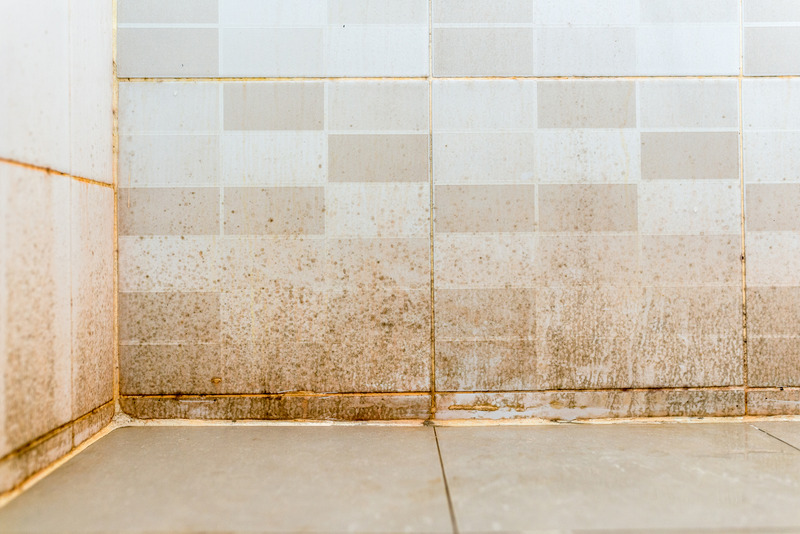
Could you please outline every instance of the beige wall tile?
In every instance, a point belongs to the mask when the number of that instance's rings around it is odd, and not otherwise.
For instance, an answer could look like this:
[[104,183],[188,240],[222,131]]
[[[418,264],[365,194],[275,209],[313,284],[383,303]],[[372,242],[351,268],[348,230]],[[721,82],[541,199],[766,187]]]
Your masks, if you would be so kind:
[[429,52],[429,36],[427,24],[401,25],[367,25],[333,24],[327,28],[325,41],[326,71],[327,76],[426,76],[428,72]]
[[800,323],[797,318],[800,314],[800,287],[752,286],[747,288],[748,337],[771,336],[800,337]]
[[541,374],[537,364],[537,341],[521,340],[513,340],[445,341],[436,341],[436,391],[473,391],[538,389],[541,379]]
[[713,234],[733,234],[740,232],[741,224],[740,188],[738,183],[732,182],[668,180],[655,182],[643,182],[638,185],[639,231],[646,234],[677,234],[690,235]]
[[0,370],[4,384],[0,407],[2,426],[0,433],[0,455],[4,455],[70,420],[72,416],[71,395],[70,242],[70,179],[6,164],[0,164],[0,180],[3,190],[0,199],[0,228],[3,234],[0,264],[2,301],[3,337],[0,356]]
[[553,232],[633,231],[637,229],[637,185],[623,184],[593,184],[589,185],[575,184],[541,184],[539,188],[539,223],[542,231]]
[[433,136],[434,183],[442,184],[534,183],[535,179],[536,158],[536,140],[533,133],[440,133]]
[[800,183],[800,132],[788,131],[745,131],[743,140],[744,146],[744,178],[747,183],[762,182],[785,182]]
[[786,285],[795,286],[800,285],[800,266],[797,258],[800,258],[800,236],[795,232],[774,233],[770,232],[757,232],[749,231],[746,236],[747,270],[746,274],[748,286]]
[[253,186],[304,185],[321,185],[325,183],[326,167],[326,133],[319,131],[247,131],[245,132],[225,132],[221,137],[222,167],[221,177],[225,185]]
[[793,51],[800,47],[800,27],[779,27],[770,26],[766,27],[744,27],[744,63],[745,75],[787,75],[800,73],[800,60]]
[[324,54],[323,43],[324,32],[322,28],[248,28],[222,28],[220,35],[221,45],[221,75],[228,77],[269,77],[322,76],[324,72],[323,58]]
[[435,189],[435,231],[440,232],[530,232],[535,230],[535,187],[531,185],[481,185],[471,186],[449,185],[438,185]]
[[752,387],[775,387],[796,386],[800,385],[800,360],[796,357],[800,349],[800,337],[795,336],[787,337],[767,337],[755,336],[748,340],[748,385]]
[[636,34],[634,28],[616,27],[555,27],[538,27],[535,34],[534,57],[534,73],[538,76],[600,76],[633,75],[636,70]]
[[323,129],[324,113],[324,84],[316,82],[282,83],[271,82],[252,82],[248,83],[225,83],[223,87],[224,109],[224,130],[319,130]]
[[135,133],[176,132],[217,132],[219,126],[219,97],[220,85],[215,83],[178,82],[143,83],[139,82],[119,82],[119,135]]
[[751,184],[746,186],[746,221],[747,229],[751,231],[795,231],[800,230],[800,213],[798,209],[800,202],[800,184]]
[[220,357],[220,348],[218,344],[188,344],[154,345],[120,345],[119,350],[120,382],[120,394],[127,395],[194,394],[204,393],[211,394],[218,392],[222,387],[212,379],[222,377],[223,362]]
[[672,235],[641,235],[641,258],[644,284],[669,286],[680,285],[690,286],[697,285],[734,285],[741,284],[741,237],[737,235],[702,236]]
[[148,135],[126,135],[120,137],[119,170],[119,184],[123,187],[148,186],[195,186],[214,185],[218,183],[219,167],[219,137],[215,135]]
[[489,288],[534,287],[537,240],[536,236],[531,234],[501,234],[451,235],[436,233],[434,237],[434,270],[437,288]]
[[567,420],[602,418],[700,416],[734,416],[743,414],[745,404],[744,391],[736,390],[635,390],[629,391],[538,392],[520,393],[462,393],[437,395],[437,419],[499,419],[533,417],[556,420]]
[[636,126],[636,83],[625,81],[551,81],[538,83],[538,128],[632,128]]
[[640,125],[645,128],[725,128],[738,129],[738,88],[735,80],[649,80],[638,84]]
[[219,43],[218,30],[214,28],[118,28],[117,33],[117,61],[118,75],[122,77],[193,77],[216,76],[219,72],[219,57],[218,53]]
[[642,178],[646,180],[671,179],[679,180],[698,179],[736,179],[739,175],[739,148],[737,132],[643,132],[641,136]]
[[428,4],[426,0],[407,0],[400,2],[389,0],[328,0],[328,23],[334,24],[408,24],[427,25],[428,17]]
[[435,296],[435,323],[437,340],[480,337],[495,337],[528,338],[535,334],[537,310],[536,290],[528,288],[492,288],[488,289],[437,289]]
[[598,130],[580,129],[572,130],[560,129],[558,130],[539,130],[536,135],[537,147],[537,162],[536,175],[539,183],[567,183],[638,182],[640,178],[640,143],[639,132],[633,129],[609,130]]
[[220,287],[227,290],[242,289],[258,289],[278,287],[312,287],[321,289],[324,285],[325,242],[323,237],[292,236],[262,237],[251,237],[227,237],[220,240],[218,256],[220,279]]
[[760,22],[800,22],[800,5],[793,0],[745,0],[743,3],[743,14],[745,23]]
[[368,183],[329,183],[325,189],[325,228],[328,236],[393,237],[415,237],[430,236],[430,189],[427,183],[388,183],[384,184]]
[[353,238],[351,239],[330,239],[326,250],[325,265],[325,276],[328,287],[377,287],[409,289],[418,289],[429,288],[431,283],[430,268],[430,239],[420,238],[411,239],[371,238]]
[[701,3],[691,0],[674,0],[670,1],[656,0],[640,0],[640,20],[644,23],[738,23],[739,15],[739,2],[735,0],[708,0]]
[[171,0],[167,2],[160,0],[119,0],[117,7],[117,17],[118,23],[215,23],[218,19],[218,0]]
[[788,415],[800,415],[800,390],[794,389],[785,389],[781,388],[772,390],[752,390],[747,392],[747,413],[750,415],[773,415],[778,413]]
[[211,236],[119,236],[119,291],[214,291],[219,286],[220,280],[219,267],[217,261],[217,237]]
[[536,82],[513,80],[483,80],[479,81],[433,81],[433,131],[455,131],[534,130],[536,123]]
[[44,469],[68,453],[72,447],[73,442],[72,428],[65,428],[45,438],[30,448],[26,449],[19,454],[7,457],[0,461],[0,492],[5,492],[12,489],[17,485],[32,475]]
[[328,180],[334,182],[374,182],[427,182],[429,178],[429,139],[427,135],[418,134],[368,135],[329,135],[328,140]]
[[218,342],[220,333],[220,306],[218,293],[178,292],[144,292],[140,293],[119,293],[119,338],[121,344],[158,343]]
[[90,438],[109,424],[115,414],[115,407],[113,403],[108,403],[90,413],[82,419],[75,421],[73,425],[73,446],[76,447]]
[[349,81],[328,84],[328,129],[333,130],[395,130],[428,131],[428,91],[426,83],[417,81],[389,82],[362,82]]
[[434,23],[529,23],[533,21],[533,3],[527,0],[433,0],[432,9]]
[[79,417],[113,398],[115,309],[114,311],[114,256],[115,252],[114,233],[114,191],[110,188],[71,181],[71,270],[72,388],[72,418]]
[[219,234],[219,188],[126,188],[119,191],[118,215],[118,230],[121,235],[170,235],[181,234],[198,235],[203,234],[210,235]]
[[434,75],[439,76],[520,76],[533,74],[533,28],[507,28],[494,27],[490,28],[435,28],[433,33],[434,47]]
[[320,187],[276,187],[266,188],[244,187],[227,187],[224,191],[224,203],[223,210],[226,235],[258,235],[275,234],[279,235],[320,234],[325,233],[325,204],[324,189]]
[[543,286],[582,285],[624,285],[631,286],[640,284],[640,276],[637,238],[633,235],[592,235],[590,236],[540,236],[538,240],[538,259],[533,277]]

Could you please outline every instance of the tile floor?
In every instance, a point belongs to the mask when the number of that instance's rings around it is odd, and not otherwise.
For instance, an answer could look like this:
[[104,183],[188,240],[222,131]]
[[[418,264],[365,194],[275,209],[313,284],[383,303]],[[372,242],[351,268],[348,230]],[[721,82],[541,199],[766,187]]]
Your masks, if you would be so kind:
[[131,427],[117,430],[94,444],[0,510],[0,532],[126,532],[149,533],[230,532],[526,532],[531,533],[604,532],[800,532],[800,422],[758,421],[749,423],[567,424],[536,426],[411,427],[407,426],[347,426]]

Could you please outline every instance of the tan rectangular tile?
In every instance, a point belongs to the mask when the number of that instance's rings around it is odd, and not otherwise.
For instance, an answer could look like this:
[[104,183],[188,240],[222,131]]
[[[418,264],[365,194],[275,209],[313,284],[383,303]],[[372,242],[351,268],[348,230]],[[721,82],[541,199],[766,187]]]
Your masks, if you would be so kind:
[[325,189],[325,228],[328,236],[349,237],[420,237],[429,235],[430,189],[428,183],[329,183]]
[[536,158],[536,139],[533,133],[439,133],[433,135],[433,151],[434,183],[441,184],[533,183],[535,179]]
[[516,393],[465,393],[437,395],[437,419],[492,419],[539,418],[557,420],[640,417],[679,417],[728,416],[743,415],[745,403],[744,390],[629,390],[622,391],[544,392]]
[[437,288],[490,288],[533,287],[535,283],[535,260],[537,252],[537,237],[531,234],[498,234],[452,235],[437,233],[434,237],[434,270]]
[[634,183],[640,181],[640,140],[638,131],[631,129],[609,130],[577,129],[561,129],[549,130],[543,129],[536,132],[536,176],[539,183],[600,183],[611,182]]
[[537,341],[523,340],[440,341],[436,341],[436,387],[438,391],[466,391],[513,390],[536,389],[539,384],[540,373],[537,367]]
[[435,228],[437,232],[529,232],[535,230],[535,187],[531,185],[479,185],[471,186],[449,185],[438,185],[435,189]]
[[223,363],[220,358],[220,344],[176,344],[174,345],[120,345],[119,350],[120,395],[196,394],[212,394],[218,392],[221,386],[214,378],[220,378]]
[[226,187],[224,193],[225,233],[229,235],[253,235],[276,234],[280,235],[321,234],[325,233],[325,220],[324,216],[325,206],[324,189],[320,187],[278,187],[266,188]]
[[214,235],[219,233],[219,188],[125,188],[119,190],[118,215],[118,230],[121,235]]
[[426,0],[408,0],[401,2],[389,0],[329,0],[328,5],[328,24],[426,24],[428,17],[428,6]]
[[795,231],[800,230],[800,212],[797,207],[800,203],[800,184],[748,184],[746,188],[746,223],[748,231]]
[[796,389],[787,389],[782,388],[771,390],[751,390],[747,392],[747,414],[757,416],[782,415],[800,415],[800,390]]
[[537,83],[538,93],[538,128],[632,128],[636,126],[636,83],[627,81],[546,81]]
[[533,4],[527,0],[434,0],[432,5],[433,23],[529,23],[533,21]]
[[647,128],[738,128],[738,88],[735,80],[649,80],[638,83],[640,126]]
[[219,65],[218,47],[219,43],[217,28],[119,28],[117,32],[117,61],[118,75],[122,77],[201,77],[218,75]]
[[719,236],[641,235],[641,262],[643,274],[643,283],[649,285],[734,285],[741,282],[741,237],[737,235]]
[[195,23],[215,23],[218,19],[218,0],[173,0],[166,2],[159,0],[119,0],[117,7],[117,23],[182,23],[186,24]]
[[213,291],[219,286],[220,277],[217,253],[216,236],[119,236],[119,291]]
[[800,47],[800,27],[784,27],[767,26],[763,27],[745,27],[743,31],[744,47],[744,74],[750,76],[761,75],[794,75],[800,73],[800,59],[793,51]]
[[441,76],[520,76],[533,74],[533,28],[510,28],[492,27],[490,28],[438,28],[433,30],[433,47],[434,75]]
[[800,385],[800,360],[796,357],[800,350],[800,336],[772,337],[748,336],[748,385],[752,387],[773,387],[796,386]]
[[628,184],[563,184],[559,185],[541,184],[539,188],[539,222],[541,231],[560,232],[627,231],[635,231],[637,227],[637,186]]
[[384,131],[395,130],[428,131],[428,88],[426,83],[417,81],[387,82],[377,82],[345,81],[328,84],[328,118],[327,127],[332,130],[379,130]]
[[396,287],[410,289],[422,289],[430,286],[430,243],[428,238],[401,239],[383,238],[354,238],[350,239],[329,239],[326,249],[325,274],[327,284],[336,287]]
[[437,289],[435,295],[435,333],[438,340],[468,337],[510,337],[527,338],[535,335],[536,321],[536,290],[527,288],[501,289]]
[[478,80],[462,81],[434,81],[432,86],[433,94],[433,131],[534,131],[536,123],[537,82],[529,80]]
[[679,180],[641,182],[638,186],[639,230],[644,234],[678,234],[691,235],[714,234],[735,234],[741,230],[741,202],[739,182],[730,182]]
[[72,219],[71,252],[71,311],[72,339],[71,348],[72,404],[73,418],[84,414],[113,398],[114,380],[114,288],[115,284],[114,261],[115,250],[114,235],[114,194],[113,189],[72,181],[71,186]]
[[636,30],[632,27],[582,27],[569,24],[564,26],[538,27],[535,34],[534,63],[534,73],[538,76],[615,76],[632,75],[636,73]]
[[324,285],[325,241],[322,237],[307,238],[300,236],[285,236],[283,237],[227,237],[220,240],[218,257],[219,267],[220,287],[226,290],[243,289],[262,289],[286,286],[313,287],[320,288]]
[[416,134],[396,134],[394,135],[328,135],[328,180],[347,182],[367,181],[384,182],[428,182],[429,150],[428,135]]
[[218,293],[208,293],[188,292],[184,293],[145,292],[141,293],[119,293],[119,339],[121,343],[161,343],[178,342],[182,343],[197,342],[218,342],[220,333],[220,305]]
[[646,180],[673,179],[677,180],[700,179],[736,179],[739,175],[738,132],[642,132],[641,137],[642,169],[642,178]]
[[324,84],[319,82],[248,82],[244,83],[223,83],[224,130],[323,130],[324,114]]
[[205,186],[218,184],[219,173],[219,138],[215,135],[128,135],[120,137],[119,168],[119,183],[121,187],[152,186]]
[[796,287],[763,286],[747,287],[747,322],[748,336],[800,336],[800,288]]
[[538,258],[534,275],[537,281],[546,286],[575,285],[640,285],[640,273],[638,253],[638,241],[636,236],[593,235],[589,236],[543,236],[539,237],[537,249]]
[[271,397],[211,397],[182,399],[168,398],[124,397],[120,399],[124,411],[135,417],[145,419],[168,419],[277,420],[297,419],[324,420],[394,420],[427,419],[430,408],[430,395],[422,395],[282,396]]
[[16,454],[0,460],[0,494],[14,488],[36,473],[44,469],[68,453],[72,447],[72,428],[67,427],[33,446],[20,451]]

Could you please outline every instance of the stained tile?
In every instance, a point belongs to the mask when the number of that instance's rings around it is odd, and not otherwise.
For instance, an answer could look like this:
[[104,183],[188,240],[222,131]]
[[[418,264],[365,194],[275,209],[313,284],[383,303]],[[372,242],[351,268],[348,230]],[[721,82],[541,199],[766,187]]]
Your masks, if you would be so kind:
[[224,130],[319,130],[323,129],[324,107],[324,84],[316,82],[282,83],[270,82],[252,82],[248,83],[226,83],[222,85],[224,104]]
[[634,82],[610,81],[549,81],[538,83],[538,128],[631,128],[636,126],[636,86]]
[[553,232],[633,231],[637,229],[637,190],[635,185],[615,184],[602,185],[598,184],[586,185],[543,185],[539,185],[539,223],[542,231]]
[[441,185],[435,187],[435,227],[437,232],[529,232],[535,230],[535,188],[530,185],[450,186]]
[[324,217],[325,203],[323,187],[279,187],[263,188],[227,187],[224,191],[224,202],[223,211],[225,218],[225,233],[229,235],[258,235],[275,234],[280,235],[323,234],[325,230],[325,222]]
[[211,235],[219,233],[219,213],[220,209],[219,188],[131,188],[121,189],[119,193],[118,216],[119,235]]

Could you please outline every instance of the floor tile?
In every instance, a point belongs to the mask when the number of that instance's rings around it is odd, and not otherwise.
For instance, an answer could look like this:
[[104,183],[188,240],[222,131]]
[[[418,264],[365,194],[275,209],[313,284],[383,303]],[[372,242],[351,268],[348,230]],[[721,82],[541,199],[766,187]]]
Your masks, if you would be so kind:
[[785,442],[791,446],[800,449],[800,421],[762,421],[753,423],[753,426],[767,433],[772,436]]
[[143,427],[118,429],[77,456],[0,511],[1,532],[148,532],[450,532],[451,523],[432,429],[419,427],[329,427]]
[[535,532],[659,532],[705,532],[790,531],[800,530],[800,511],[795,504],[800,497],[800,453],[747,424],[702,424],[594,425],[572,425],[513,427],[446,427],[437,429],[443,462],[460,532],[514,531]]

